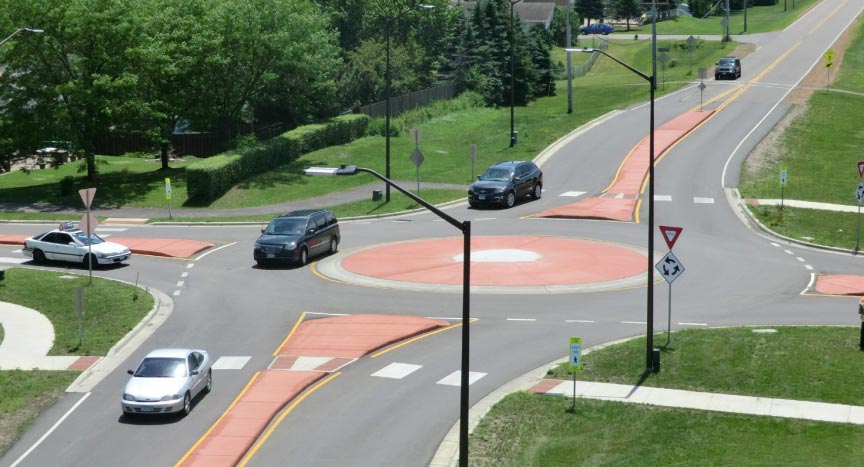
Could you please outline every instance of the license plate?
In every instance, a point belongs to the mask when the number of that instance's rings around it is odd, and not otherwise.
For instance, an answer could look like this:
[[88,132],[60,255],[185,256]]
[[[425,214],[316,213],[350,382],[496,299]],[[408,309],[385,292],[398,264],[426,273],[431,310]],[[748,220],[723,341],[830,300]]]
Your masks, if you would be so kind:
[[479,196],[479,200],[485,200],[485,195],[481,194]]
[[270,259],[275,258],[275,254],[271,253],[267,253],[267,258]]
[[154,411],[154,408],[148,407],[140,407],[138,410],[142,412],[150,412]]

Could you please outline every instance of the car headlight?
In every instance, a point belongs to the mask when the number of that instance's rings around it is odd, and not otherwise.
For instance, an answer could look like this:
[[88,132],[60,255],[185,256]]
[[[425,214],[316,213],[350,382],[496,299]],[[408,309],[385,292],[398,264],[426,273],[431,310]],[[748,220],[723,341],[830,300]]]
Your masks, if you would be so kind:
[[505,191],[506,189],[506,187],[496,187],[495,190],[496,193],[501,193]]
[[256,250],[257,249],[261,249],[263,245],[258,242],[256,242],[254,246]]
[[175,394],[173,394],[171,395],[162,396],[161,401],[168,401],[177,400],[181,399],[181,395]]
[[288,251],[294,250],[296,247],[296,243],[294,242],[290,242],[288,243],[283,245],[282,248],[283,250]]
[[127,393],[124,393],[123,396],[123,400],[128,401],[134,401],[136,400],[135,396],[132,395]]

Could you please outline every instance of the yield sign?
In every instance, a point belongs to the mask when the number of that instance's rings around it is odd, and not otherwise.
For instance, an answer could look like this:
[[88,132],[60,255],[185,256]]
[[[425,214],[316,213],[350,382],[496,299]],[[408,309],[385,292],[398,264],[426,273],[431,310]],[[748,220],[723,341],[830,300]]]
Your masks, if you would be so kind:
[[95,196],[96,188],[88,188],[79,190],[80,196],[85,206],[85,207],[89,209]]
[[670,250],[672,249],[677,239],[683,230],[683,228],[679,227],[664,226],[660,225],[659,228],[661,232],[666,243]]
[[857,164],[859,174],[859,178],[864,178],[864,161],[858,161]]

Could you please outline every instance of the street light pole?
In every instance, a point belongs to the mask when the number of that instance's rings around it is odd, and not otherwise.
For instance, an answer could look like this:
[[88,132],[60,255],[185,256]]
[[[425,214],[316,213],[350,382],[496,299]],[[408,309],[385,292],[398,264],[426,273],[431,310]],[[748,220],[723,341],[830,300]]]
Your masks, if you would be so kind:
[[[572,88],[572,79],[571,56],[568,52],[567,57],[567,85],[568,103],[567,112],[569,115],[573,111]],[[571,41],[572,36],[571,29],[571,18],[572,0],[567,0],[566,15],[566,48],[572,47]]]
[[[391,176],[390,151],[390,130],[391,109],[390,105],[391,91],[391,77],[390,54],[390,39],[392,19],[388,17],[385,30],[386,40],[385,91],[385,175],[388,180]],[[391,195],[389,182],[385,188],[385,201],[389,204]]]
[[[568,54],[573,52],[588,53],[599,53],[604,55],[628,69],[649,82],[650,90],[650,115],[649,120],[650,130],[649,134],[648,203],[648,242],[647,299],[646,366],[647,371],[660,371],[654,367],[653,354],[653,298],[654,268],[653,260],[654,242],[653,236],[654,232],[654,150],[654,135],[656,74],[656,46],[652,45],[652,75],[648,75],[636,69],[604,51],[599,49],[565,49]],[[652,35],[656,40],[656,26],[652,26]],[[655,45],[657,41],[652,41]]]
[[463,263],[462,316],[460,390],[459,467],[468,467],[468,447],[469,395],[470,332],[471,239],[471,222],[457,220],[426,201],[373,170],[363,167],[343,165],[339,168],[330,168],[312,167],[303,171],[307,175],[354,175],[361,172],[369,173],[397,190],[461,231],[463,235]]
[[510,98],[510,147],[514,147],[516,143],[514,116],[515,94],[515,43],[514,20],[514,5],[522,0],[510,0],[510,30],[511,54],[510,61],[511,75]]
[[4,44],[9,40],[16,35],[21,32],[38,33],[42,33],[45,31],[41,29],[23,28],[18,28],[12,33],[0,42],[0,47]]

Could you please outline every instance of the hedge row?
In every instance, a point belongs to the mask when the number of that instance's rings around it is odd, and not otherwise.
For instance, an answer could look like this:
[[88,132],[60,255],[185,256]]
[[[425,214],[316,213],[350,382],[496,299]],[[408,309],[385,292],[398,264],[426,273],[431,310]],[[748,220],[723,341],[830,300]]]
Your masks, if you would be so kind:
[[294,161],[303,154],[330,146],[345,144],[364,135],[369,122],[369,117],[361,114],[339,116],[327,123],[302,126],[271,139],[230,151],[192,163],[186,168],[187,180],[187,190],[189,199],[204,201],[214,200],[226,192],[238,182],[251,176]]

